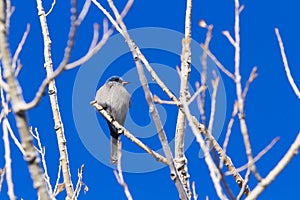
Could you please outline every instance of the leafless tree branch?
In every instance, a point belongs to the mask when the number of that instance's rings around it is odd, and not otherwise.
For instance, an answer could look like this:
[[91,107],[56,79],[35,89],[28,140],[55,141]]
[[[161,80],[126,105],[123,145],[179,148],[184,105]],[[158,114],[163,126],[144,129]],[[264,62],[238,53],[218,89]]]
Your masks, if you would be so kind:
[[113,125],[115,126],[119,133],[120,134],[122,134],[129,139],[154,158],[158,161],[163,163],[167,165],[167,159],[159,154],[152,150],[141,141],[132,134],[122,126],[110,116],[104,108],[95,101],[92,101],[90,104],[95,107],[100,114]]
[[[73,197],[74,191],[73,185],[71,179],[71,175],[69,165],[68,153],[67,149],[64,129],[59,107],[58,102],[56,85],[54,80],[49,82],[48,91],[50,99],[50,103],[52,111],[54,122],[54,126],[57,138],[58,145],[60,156],[60,160],[62,164],[62,171],[65,185],[66,189],[67,195],[66,199],[69,200]],[[45,63],[44,65],[48,78],[53,75],[53,67],[51,53],[51,41],[49,33],[48,28],[45,12],[41,0],[37,0],[37,5],[44,43],[44,57]],[[60,69],[68,63],[73,45],[75,37],[75,33],[77,28],[75,21],[77,16],[76,5],[76,0],[71,0],[71,26],[69,34],[69,38],[65,52],[63,60],[58,68]]]
[[24,148],[25,154],[24,159],[27,161],[34,187],[37,189],[38,195],[41,199],[47,200],[51,198],[46,186],[45,182],[43,178],[42,170],[40,167],[40,160],[32,142],[32,137],[29,132],[28,127],[26,114],[21,108],[24,104],[23,98],[19,84],[15,77],[11,59],[9,47],[7,39],[7,34],[6,23],[7,15],[5,11],[7,5],[5,0],[1,0],[0,3],[0,49],[2,56],[2,65],[4,69],[4,77],[6,80],[9,88],[8,93],[11,99],[11,103],[13,112],[16,120],[17,127],[19,131],[22,140],[22,144]]
[[280,49],[283,62],[287,77],[289,82],[297,97],[300,99],[300,92],[291,74],[287,59],[284,48],[284,44],[283,43],[280,35],[279,30],[278,28],[275,28],[275,32],[277,37]]
[[283,157],[278,163],[269,173],[266,177],[261,180],[253,190],[250,195],[245,199],[247,200],[253,200],[257,198],[265,189],[268,185],[274,181],[275,179],[282,171],[288,164],[292,159],[297,154],[300,147],[300,134],[299,132],[296,138],[285,155]]
[[125,194],[128,200],[132,200],[133,199],[128,187],[128,186],[124,180],[121,166],[121,155],[122,157],[121,147],[122,143],[120,142],[118,147],[119,155],[118,153],[119,157],[118,159],[119,161],[117,165],[117,170],[118,171],[114,170],[114,174],[119,184],[123,187],[124,191]]

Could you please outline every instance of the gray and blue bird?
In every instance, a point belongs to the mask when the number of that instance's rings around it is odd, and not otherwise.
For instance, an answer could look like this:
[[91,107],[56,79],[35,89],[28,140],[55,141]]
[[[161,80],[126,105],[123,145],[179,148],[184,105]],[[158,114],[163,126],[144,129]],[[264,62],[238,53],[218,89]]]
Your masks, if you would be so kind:
[[[124,126],[125,119],[130,106],[130,95],[124,86],[130,82],[124,81],[121,77],[113,76],[108,79],[105,84],[98,89],[95,99],[99,105],[101,105],[120,125]],[[112,164],[117,164],[119,156],[118,145],[120,136],[117,129],[109,122],[107,121],[110,132],[110,150],[111,148],[110,156],[110,160]]]

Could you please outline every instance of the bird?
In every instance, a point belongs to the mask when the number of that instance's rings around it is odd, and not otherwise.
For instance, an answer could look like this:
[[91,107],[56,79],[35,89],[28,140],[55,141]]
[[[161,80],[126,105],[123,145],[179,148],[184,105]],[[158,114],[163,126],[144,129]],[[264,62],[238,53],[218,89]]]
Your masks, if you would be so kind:
[[[129,109],[131,101],[131,97],[129,93],[125,87],[129,82],[124,81],[121,77],[117,76],[113,76],[108,78],[104,85],[97,90],[95,99],[99,105],[101,105],[108,113],[115,120],[121,125],[124,126],[125,121],[127,113]],[[119,159],[119,152],[118,147],[120,139],[120,135],[115,127],[106,119],[110,132],[110,162],[113,164],[117,164]]]

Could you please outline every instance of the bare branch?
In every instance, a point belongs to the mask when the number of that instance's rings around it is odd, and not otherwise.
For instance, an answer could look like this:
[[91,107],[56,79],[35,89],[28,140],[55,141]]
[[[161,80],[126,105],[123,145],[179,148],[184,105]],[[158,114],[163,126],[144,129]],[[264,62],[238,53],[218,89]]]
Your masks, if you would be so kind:
[[5,1],[1,0],[0,3],[0,49],[2,56],[2,65],[4,69],[4,77],[6,80],[9,88],[8,93],[10,97],[11,101],[12,109],[13,110],[17,126],[22,140],[22,144],[25,152],[24,160],[26,160],[28,165],[30,175],[33,181],[33,186],[37,189],[38,195],[41,199],[46,200],[50,199],[49,193],[47,190],[44,179],[43,180],[42,170],[39,165],[40,161],[37,153],[33,145],[32,141],[32,137],[28,131],[28,127],[26,113],[20,108],[23,106],[24,102],[20,86],[14,74],[14,69],[12,68],[11,61],[10,52],[7,39],[6,21],[7,17],[5,12],[6,6]]
[[248,163],[251,170],[257,179],[260,180],[261,178],[258,172],[254,163],[253,158],[250,140],[247,125],[245,118],[245,114],[244,107],[245,99],[243,98],[241,82],[240,67],[240,15],[240,10],[239,12],[240,7],[239,0],[234,0],[235,4],[235,20],[234,24],[235,46],[234,44],[235,52],[234,60],[235,64],[235,78],[236,90],[239,113],[240,129],[242,134],[245,146],[248,159]]
[[78,18],[77,18],[75,23],[76,23],[77,26],[80,26],[81,23],[84,19],[89,10],[91,4],[91,0],[86,0],[84,5],[79,15],[78,14]]
[[[104,33],[101,40],[95,45],[95,38],[98,38],[95,36],[99,33],[96,33],[97,29],[98,29],[96,24],[94,27],[94,36],[90,46],[89,50],[84,56],[77,60],[73,62],[66,65],[65,68],[66,70],[72,69],[84,63],[88,60],[94,55],[102,48],[113,32],[113,29],[109,29],[108,31]],[[105,20],[104,23],[105,25]]]
[[156,159],[158,161],[163,163],[167,165],[168,164],[166,158],[164,157],[152,150],[141,141],[132,134],[122,126],[110,116],[104,108],[95,101],[92,101],[90,104],[96,108],[101,115],[113,125],[115,126],[118,131],[119,134],[122,134],[129,139],[134,143],[144,150],[146,152]]
[[59,162],[58,170],[57,175],[56,183],[53,191],[54,196],[57,196],[59,193],[60,192],[59,189],[58,190],[60,184],[59,183],[61,171],[62,166],[61,168],[61,162]]
[[222,31],[222,34],[227,37],[227,38],[232,45],[235,46],[235,42],[231,35],[230,35],[229,31],[225,30],[226,31]]
[[[199,130],[205,137],[210,143],[215,151],[216,151],[218,155],[220,160],[223,160],[224,163],[227,168],[228,169],[235,180],[239,187],[242,187],[242,185],[244,182],[243,178],[241,176],[236,169],[230,158],[225,153],[222,148],[218,143],[211,133],[209,133],[204,125],[198,122],[196,118],[193,115],[193,122]],[[247,187],[246,192],[245,190],[247,196],[248,193],[250,193],[250,189]]]
[[26,31],[25,31],[19,44],[18,45],[18,46],[12,60],[12,66],[15,71],[17,64],[17,62],[18,58],[20,53],[22,50],[24,44],[26,40],[30,30],[30,24],[27,24]]
[[5,154],[4,153],[5,163],[6,175],[6,179],[8,190],[8,192],[7,192],[10,199],[11,200],[15,200],[16,198],[15,194],[14,193],[14,186],[12,178],[11,158],[10,151],[10,145],[8,135],[8,130],[7,125],[8,121],[6,117],[5,117],[2,125],[3,137],[4,144],[4,148]]
[[196,200],[198,199],[198,194],[196,192],[196,188],[194,180],[192,183],[193,199]]
[[78,179],[74,193],[72,198],[70,199],[75,200],[78,198],[78,197],[80,193],[81,189],[84,184],[82,181],[83,177],[84,164],[82,164],[80,170],[78,170]]
[[7,124],[6,125],[6,126],[9,132],[11,137],[13,140],[15,144],[18,148],[24,157],[25,153],[25,151],[23,147],[22,146],[22,145],[17,138],[14,133],[8,120],[6,121],[8,122],[2,122]]
[[[191,70],[190,63],[191,65],[191,18],[192,4],[192,0],[186,0],[185,27],[185,36],[182,40],[181,64],[180,79],[180,101],[183,95],[188,96],[190,99],[188,88],[188,83]],[[186,122],[186,118],[184,113],[179,110],[178,112],[176,125],[175,142],[175,166],[178,172],[180,178],[182,182],[189,199],[193,196],[190,188],[188,168],[187,165],[187,160],[184,154],[184,141]]]
[[[254,162],[256,162],[270,150],[279,140],[279,137],[276,137],[276,138],[272,140],[270,144],[269,144],[261,151],[254,157]],[[240,172],[248,168],[249,167],[247,162],[246,164],[242,166],[237,168],[236,170],[239,172]],[[232,174],[229,172],[225,172],[224,175],[227,176]]]
[[277,37],[280,49],[283,62],[287,77],[289,82],[297,97],[300,99],[300,92],[291,74],[287,59],[284,48],[284,44],[283,43],[280,35],[279,30],[278,28],[275,28],[275,32]]
[[209,49],[205,48],[206,47],[202,44],[201,46],[202,48],[205,52],[212,60],[217,66],[220,70],[224,72],[227,76],[233,80],[235,80],[235,76],[224,67],[220,62],[212,53]]
[[252,200],[257,199],[258,196],[264,191],[267,186],[275,180],[275,179],[282,171],[288,164],[292,159],[297,154],[300,147],[300,134],[299,132],[295,140],[292,144],[287,152],[274,168],[273,168],[265,178],[263,178],[253,190],[250,195],[245,199],[248,200]]
[[119,152],[118,157],[119,155],[118,161],[119,161],[117,165],[117,170],[118,171],[114,170],[114,174],[119,184],[123,187],[124,191],[125,194],[128,200],[132,200],[132,196],[126,183],[124,180],[121,166],[121,155],[122,157],[121,147],[122,143],[120,142],[118,146],[118,150]]
[[253,67],[249,77],[246,83],[246,85],[243,91],[242,95],[244,99],[245,99],[251,83],[253,82],[258,75],[257,72],[257,67]]
[[211,96],[211,105],[210,116],[208,128],[208,132],[212,133],[212,130],[215,117],[213,116],[215,116],[216,104],[216,98],[218,86],[220,78],[218,77],[214,80],[212,80],[213,92]]
[[52,2],[50,10],[45,14],[46,17],[51,13],[56,3],[56,0],[52,0],[54,1]]
[[196,91],[190,99],[189,98],[188,104],[191,104],[200,93],[205,91],[206,90],[206,86],[202,85],[201,87],[197,87],[197,90]]
[[[205,86],[207,86],[207,75],[208,71],[207,60],[207,55],[205,51],[204,50],[200,59],[202,67],[201,78],[201,87],[200,87],[196,83],[196,88],[200,89],[202,87]],[[201,119],[203,124],[206,125],[205,103],[206,101],[206,94],[204,91],[202,94],[198,96],[197,101],[199,110],[201,115]],[[209,46],[212,36],[213,25],[207,25],[204,20],[200,20],[199,25],[202,27],[207,29],[206,38],[205,37],[204,47],[209,50]]]
[[[235,117],[237,114],[238,110],[238,106],[237,102],[235,102],[233,108],[232,115],[230,121],[229,121],[226,133],[225,139],[223,143],[223,150],[226,155],[227,148],[229,141],[231,133],[232,128],[234,121]],[[220,163],[219,168],[222,169],[223,164],[223,160],[221,160]]]
[[240,191],[236,199],[239,200],[240,200],[245,192],[247,185],[248,184],[251,173],[250,167],[249,169],[248,167],[245,177],[245,182],[244,182]]
[[36,139],[38,145],[37,149],[41,156],[41,159],[44,171],[44,178],[47,185],[48,189],[52,196],[54,193],[52,189],[52,186],[50,182],[50,178],[48,174],[47,164],[46,161],[45,157],[46,151],[45,153],[45,148],[46,147],[42,146],[38,130],[35,127],[34,133],[31,126],[30,128],[30,132],[32,136]]
[[176,104],[174,101],[169,101],[160,99],[157,95],[154,94],[153,99],[154,102],[160,104],[177,105]]
[[212,159],[210,153],[209,155],[209,150],[208,146],[205,142],[201,135],[199,130],[196,126],[194,122],[194,120],[190,112],[189,108],[187,104],[187,100],[186,96],[183,96],[182,102],[186,117],[187,118],[189,122],[189,126],[190,126],[193,132],[195,137],[201,148],[204,153],[205,157],[205,161],[209,169],[211,178],[212,180],[218,196],[221,199],[228,199],[224,193],[223,193],[221,185],[220,186],[221,175],[218,169]]
[[[70,200],[73,197],[74,191],[73,185],[71,179],[71,175],[69,165],[68,153],[67,149],[64,129],[57,98],[57,92],[56,85],[54,80],[49,82],[48,88],[48,92],[54,121],[54,126],[57,138],[57,140],[60,156],[60,160],[62,164],[62,171],[65,185],[67,194],[66,200]],[[51,78],[53,75],[53,66],[51,54],[51,41],[44,9],[41,0],[37,0],[37,5],[42,32],[44,43],[44,58],[45,62],[44,66],[47,74],[47,78]],[[75,34],[77,27],[75,23],[76,18],[77,14],[76,7],[76,0],[71,0],[71,26],[70,28],[69,37],[65,51],[63,60],[58,68],[62,71],[64,70],[64,66],[68,63],[75,38]]]
[[6,172],[6,170],[5,165],[3,169],[0,169],[0,193],[2,190],[2,185],[4,180],[4,176]]

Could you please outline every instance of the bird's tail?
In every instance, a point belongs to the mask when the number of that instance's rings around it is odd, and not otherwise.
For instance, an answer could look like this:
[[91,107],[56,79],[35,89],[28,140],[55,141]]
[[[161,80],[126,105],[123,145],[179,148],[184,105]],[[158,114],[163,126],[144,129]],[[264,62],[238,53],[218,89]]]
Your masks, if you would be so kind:
[[111,136],[110,141],[111,144],[110,149],[111,153],[110,151],[110,160],[112,164],[116,164],[118,163],[119,155],[118,144],[119,146],[119,138],[121,137],[117,136],[119,137],[115,137]]

